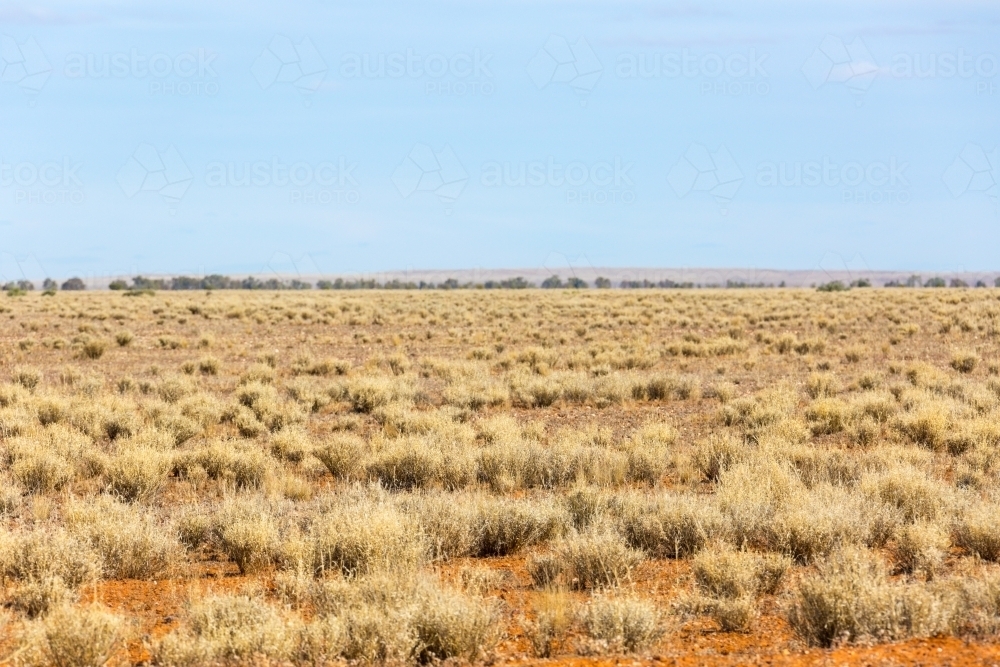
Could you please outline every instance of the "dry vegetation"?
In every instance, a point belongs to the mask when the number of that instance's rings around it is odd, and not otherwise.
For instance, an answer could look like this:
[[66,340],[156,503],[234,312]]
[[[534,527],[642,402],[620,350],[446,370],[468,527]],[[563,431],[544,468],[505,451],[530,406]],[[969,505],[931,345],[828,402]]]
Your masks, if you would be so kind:
[[992,651],[1000,623],[1000,296],[997,289],[910,289],[822,293],[792,290],[279,293],[35,294],[1,299],[0,324],[0,663],[63,665],[292,663],[480,661],[524,657],[588,660],[622,652],[699,662],[783,658],[928,638],[961,638],[966,651]]

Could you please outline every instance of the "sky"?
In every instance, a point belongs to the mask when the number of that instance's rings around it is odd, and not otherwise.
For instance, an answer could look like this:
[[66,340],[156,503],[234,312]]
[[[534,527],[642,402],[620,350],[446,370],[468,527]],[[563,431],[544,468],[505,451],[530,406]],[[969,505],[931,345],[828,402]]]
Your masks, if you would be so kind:
[[996,2],[879,0],[698,2],[535,0],[528,2],[192,2],[7,0],[0,9],[0,278],[222,273],[341,274],[396,270],[543,267],[754,267],[779,269],[973,271],[1000,270],[1000,6]]

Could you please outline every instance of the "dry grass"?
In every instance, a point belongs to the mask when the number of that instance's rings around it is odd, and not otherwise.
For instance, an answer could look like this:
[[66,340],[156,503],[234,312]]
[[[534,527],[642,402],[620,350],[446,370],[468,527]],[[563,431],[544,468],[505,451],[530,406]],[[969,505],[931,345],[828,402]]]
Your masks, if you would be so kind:
[[[992,638],[1000,626],[1000,586],[993,573],[1000,556],[996,486],[1000,479],[999,301],[995,290],[949,290],[857,290],[837,295],[798,290],[661,290],[252,293],[62,294],[51,300],[31,294],[2,304],[0,340],[0,588],[8,645],[29,663],[78,664],[122,663],[137,655],[137,636],[149,635],[153,663],[166,665],[284,663],[487,661],[517,642],[500,641],[518,623],[538,657],[645,651],[680,638],[672,629],[709,616],[725,632],[757,633],[759,616],[786,613],[796,634],[810,644],[868,643],[944,634]],[[160,613],[110,600],[110,611],[89,605],[96,591],[112,584],[128,591],[164,582],[191,597],[167,628]],[[201,587],[207,573],[239,577],[240,586]],[[651,572],[676,572],[676,579],[647,586]]]

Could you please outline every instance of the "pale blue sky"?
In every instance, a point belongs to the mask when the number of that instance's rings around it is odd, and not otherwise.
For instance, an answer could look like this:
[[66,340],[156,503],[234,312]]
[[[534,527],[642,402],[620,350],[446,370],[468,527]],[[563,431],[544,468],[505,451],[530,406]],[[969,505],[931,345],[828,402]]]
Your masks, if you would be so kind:
[[42,0],[0,7],[0,278],[143,273],[362,272],[397,269],[539,267],[556,257],[591,266],[837,268],[951,271],[1000,269],[1000,220],[996,184],[1000,178],[1000,6],[991,2],[605,2],[189,2],[107,2]]

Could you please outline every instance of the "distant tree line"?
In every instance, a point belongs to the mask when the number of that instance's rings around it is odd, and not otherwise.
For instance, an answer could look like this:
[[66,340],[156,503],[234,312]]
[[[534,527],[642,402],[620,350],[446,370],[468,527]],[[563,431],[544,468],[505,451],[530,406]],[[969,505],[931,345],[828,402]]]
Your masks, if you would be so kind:
[[[60,285],[54,280],[47,278],[43,281],[42,286],[45,295],[49,295],[53,294],[60,289],[67,291],[76,291],[85,290],[86,286],[82,279],[75,277],[67,280]],[[0,290],[8,292],[10,294],[21,294],[36,290],[34,283],[28,280],[21,280],[17,281],[11,281],[0,286]]]
[[273,279],[261,280],[251,276],[243,279],[233,279],[223,275],[215,274],[200,278],[185,276],[178,276],[171,278],[161,278],[151,279],[140,275],[133,278],[131,286],[124,280],[115,280],[110,283],[109,289],[119,291],[204,290],[225,290],[229,289],[252,290],[295,290],[310,289],[314,286],[310,283],[298,280],[284,281]]
[[[273,278],[263,280],[253,277],[234,279],[224,275],[213,274],[204,277],[178,276],[170,278],[150,278],[135,276],[130,283],[122,279],[111,281],[109,289],[134,294],[158,291],[207,290],[306,290],[315,288],[321,290],[355,290],[376,289],[401,290],[506,289],[586,289],[591,286],[587,281],[575,276],[563,280],[558,274],[546,278],[538,285],[520,276],[508,279],[479,282],[460,282],[453,277],[438,283],[423,281],[402,281],[398,279],[382,282],[372,279],[351,279],[319,280],[316,284],[296,279],[286,281]],[[784,280],[778,284],[727,280],[724,284],[708,283],[678,282],[667,279],[657,281],[643,280],[621,280],[617,286],[622,289],[638,289],[655,288],[668,289],[723,288],[728,289],[785,287]],[[970,286],[967,282],[958,278],[947,280],[941,277],[934,277],[924,280],[919,275],[913,275],[905,280],[894,280],[884,283],[885,287],[961,288]],[[87,286],[81,278],[73,277],[60,284],[48,277],[42,282],[43,295],[50,295],[58,291],[83,291]],[[819,292],[836,292],[872,286],[870,280],[862,278],[848,283],[837,280],[814,286]],[[13,296],[35,290],[35,284],[28,280],[6,282],[0,289]],[[593,286],[599,289],[613,288],[613,282],[605,277],[596,277]],[[973,287],[979,288],[989,286],[982,280],[978,280]],[[993,283],[995,287],[1000,287],[1000,276]]]
[[[884,287],[906,287],[913,288],[917,287],[940,288],[949,287],[958,288],[971,287],[966,281],[958,278],[953,278],[947,281],[943,278],[938,276],[932,277],[925,281],[922,281],[922,277],[918,275],[913,275],[904,281],[893,280],[885,283]],[[979,280],[972,286],[978,288],[984,288],[988,286],[983,280]],[[994,287],[1000,287],[1000,276],[994,280]]]

